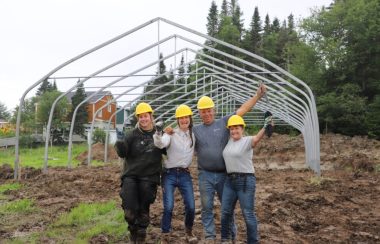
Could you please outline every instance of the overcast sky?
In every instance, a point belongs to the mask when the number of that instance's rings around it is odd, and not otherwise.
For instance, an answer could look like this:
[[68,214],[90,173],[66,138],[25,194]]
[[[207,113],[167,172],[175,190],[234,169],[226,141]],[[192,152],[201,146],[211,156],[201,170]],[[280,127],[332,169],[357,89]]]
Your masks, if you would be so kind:
[[[13,110],[25,90],[53,69],[64,62],[85,51],[131,29],[156,17],[162,17],[206,34],[206,19],[212,0],[32,0],[10,0],[0,2],[0,102],[4,103],[9,110]],[[319,7],[323,5],[328,6],[332,0],[238,0],[247,28],[252,17],[254,8],[258,6],[262,21],[267,13],[272,18],[277,17],[283,21],[291,12],[297,19],[308,16],[311,8]],[[222,0],[216,0],[219,11]],[[153,32],[151,38],[157,39],[157,34]],[[30,95],[34,95],[33,91]]]

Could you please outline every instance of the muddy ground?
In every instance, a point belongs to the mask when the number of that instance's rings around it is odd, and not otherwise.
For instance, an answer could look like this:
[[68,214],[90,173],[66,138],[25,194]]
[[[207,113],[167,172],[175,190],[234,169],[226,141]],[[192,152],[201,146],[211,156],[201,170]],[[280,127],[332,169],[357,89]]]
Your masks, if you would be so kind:
[[[321,158],[322,178],[317,178],[314,173],[305,167],[303,141],[302,137],[292,137],[275,134],[272,138],[264,140],[255,150],[255,162],[257,182],[256,207],[261,243],[380,243],[380,142],[362,137],[348,137],[330,134],[321,136]],[[18,224],[11,228],[5,223],[0,223],[0,241],[32,232],[43,231],[61,213],[69,210],[81,202],[105,202],[115,198],[120,203],[118,195],[120,166],[114,153],[111,157],[112,162],[100,167],[88,167],[84,165],[71,170],[63,168],[50,168],[48,174],[42,174],[40,170],[23,169],[22,182],[25,186],[19,190],[7,193],[11,199],[33,198],[44,213],[37,217],[21,220],[15,220]],[[156,243],[160,233],[159,225],[162,210],[161,191],[158,192],[157,199],[151,209],[151,223],[147,243]],[[173,243],[184,243],[183,216],[184,209],[179,195],[177,193],[173,219]],[[193,163],[191,170],[194,179],[196,202],[196,217],[194,229],[196,236],[202,237],[203,233],[200,215],[200,205],[196,165]],[[238,243],[245,243],[245,224],[238,205],[237,207]],[[12,182],[13,172],[11,168],[3,165],[0,169],[0,184]],[[220,235],[220,203],[215,199],[217,231]],[[101,145],[95,145],[96,158],[103,159],[102,149]],[[94,243],[108,238],[93,238]],[[86,154],[78,156],[81,159],[86,159]]]

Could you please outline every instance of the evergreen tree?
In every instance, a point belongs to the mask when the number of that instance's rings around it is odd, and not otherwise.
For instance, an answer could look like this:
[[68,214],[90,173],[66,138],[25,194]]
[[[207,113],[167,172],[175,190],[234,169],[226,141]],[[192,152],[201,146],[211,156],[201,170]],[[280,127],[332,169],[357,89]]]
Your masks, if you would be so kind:
[[[152,100],[156,99],[161,96],[168,94],[169,92],[173,90],[173,85],[168,85],[169,77],[166,75],[161,75],[167,72],[166,69],[166,65],[165,65],[163,60],[162,59],[159,63],[158,68],[156,74],[157,74],[157,78],[148,84],[144,89],[145,97],[145,101],[149,103]],[[165,103],[166,102],[158,99],[158,101],[156,101],[152,104],[151,105],[156,108],[161,105]],[[165,108],[161,108],[157,109],[153,108],[157,113],[159,115],[165,111]],[[163,57],[162,53],[160,53],[160,59],[164,58]],[[171,98],[167,96],[163,99],[166,100]],[[151,90],[155,89],[154,91],[148,94],[148,92],[153,91]]]
[[[74,125],[74,133],[78,134],[79,135],[84,135],[85,133],[85,127],[84,125],[88,123],[88,113],[87,108],[88,104],[87,102],[83,104],[78,108]],[[71,97],[72,103],[71,111],[69,115],[69,119],[71,122],[73,114],[73,113],[75,109],[80,103],[86,99],[86,95],[84,87],[82,82],[77,88],[75,94]],[[80,80],[78,80],[79,84]]]
[[261,52],[261,35],[262,27],[259,12],[258,7],[255,7],[254,13],[250,24],[250,28],[246,36],[245,43],[246,49],[256,54],[260,54]]
[[294,18],[293,14],[290,14],[288,17],[288,24],[287,28],[290,34],[291,33],[295,31],[295,27]]
[[267,14],[265,18],[264,27],[264,36],[267,35],[269,35],[271,32],[271,27],[270,18],[268,14]]
[[223,0],[221,8],[221,14],[222,18],[224,16],[229,16],[229,12],[227,0]]
[[184,57],[182,53],[180,64],[180,67],[178,68],[177,83],[180,86],[184,85],[186,82],[186,78],[184,74],[185,72],[185,67],[183,67],[184,63]]
[[241,18],[243,14],[241,11],[240,6],[237,4],[233,9],[232,21],[233,23],[237,28],[240,34],[240,40],[241,38],[244,30],[244,26],[243,21]]
[[52,85],[47,79],[43,81],[38,89],[36,93],[37,96],[41,96],[42,95],[46,92],[50,92],[58,89],[56,89],[56,84],[54,85]]
[[280,23],[278,18],[276,17],[275,17],[272,23],[271,27],[271,31],[277,33],[280,31]]
[[[218,13],[217,5],[216,5],[215,1],[212,1],[211,6],[209,10],[209,14],[208,14],[206,27],[207,29],[207,35],[212,37],[216,37],[216,34],[217,36],[219,26]],[[206,40],[206,45],[210,46],[214,46],[214,44],[212,41],[208,40]],[[205,50],[206,53],[209,52]]]

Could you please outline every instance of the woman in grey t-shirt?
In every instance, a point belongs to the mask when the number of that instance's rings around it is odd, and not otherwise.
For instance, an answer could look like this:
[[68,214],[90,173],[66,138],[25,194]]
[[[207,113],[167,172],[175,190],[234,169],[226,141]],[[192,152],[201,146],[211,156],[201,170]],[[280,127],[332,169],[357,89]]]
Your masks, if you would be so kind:
[[221,226],[221,235],[222,243],[229,243],[232,239],[229,226],[232,220],[232,216],[237,200],[239,200],[242,212],[246,223],[247,237],[247,243],[258,243],[258,229],[256,215],[254,210],[255,206],[255,193],[256,183],[255,172],[252,159],[253,155],[253,148],[263,137],[265,133],[265,129],[271,122],[271,117],[266,118],[264,126],[258,133],[256,136],[243,136],[245,124],[243,118],[238,115],[234,115],[229,118],[227,125],[230,131],[230,138],[223,152],[223,156],[225,161],[228,176],[225,182],[223,190]]

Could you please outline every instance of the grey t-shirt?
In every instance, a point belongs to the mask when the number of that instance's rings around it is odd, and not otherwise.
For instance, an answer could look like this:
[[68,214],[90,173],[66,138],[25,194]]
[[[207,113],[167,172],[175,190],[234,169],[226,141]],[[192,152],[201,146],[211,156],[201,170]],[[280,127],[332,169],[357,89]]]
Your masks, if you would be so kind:
[[231,137],[223,152],[223,158],[224,156],[227,172],[228,173],[255,173],[252,160],[253,156],[252,140],[252,136],[243,137],[237,141],[234,141]]
[[228,141],[229,135],[229,131],[226,126],[228,120],[231,115],[228,115],[216,120],[210,125],[201,124],[194,126],[193,132],[196,139],[195,148],[197,154],[198,166],[199,169],[216,172],[226,172],[225,163],[223,157],[223,152],[224,148]]

